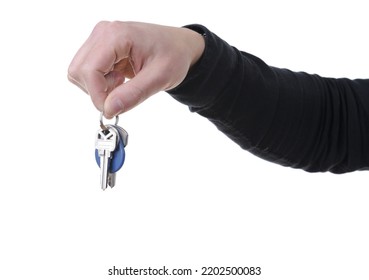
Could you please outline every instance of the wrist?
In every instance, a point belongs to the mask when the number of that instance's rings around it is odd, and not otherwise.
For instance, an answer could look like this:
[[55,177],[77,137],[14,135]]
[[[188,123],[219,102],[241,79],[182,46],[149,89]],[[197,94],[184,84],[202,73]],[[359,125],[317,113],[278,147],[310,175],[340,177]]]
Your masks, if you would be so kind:
[[205,42],[204,35],[206,34],[201,34],[201,33],[189,28],[184,28],[185,32],[187,33],[189,45],[190,45],[191,53],[191,60],[190,67],[191,67],[199,61],[203,54],[205,49]]

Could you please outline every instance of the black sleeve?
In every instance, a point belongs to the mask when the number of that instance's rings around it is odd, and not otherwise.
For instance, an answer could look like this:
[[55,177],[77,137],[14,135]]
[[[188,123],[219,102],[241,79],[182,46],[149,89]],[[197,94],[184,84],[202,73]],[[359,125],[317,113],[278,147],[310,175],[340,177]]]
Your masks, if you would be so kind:
[[186,26],[204,35],[206,44],[203,56],[192,68],[183,82],[176,88],[168,91],[175,99],[189,106],[190,110],[207,118],[229,137],[243,148],[256,155],[267,160],[286,166],[303,169],[310,172],[327,171],[340,173],[369,169],[369,79],[357,79],[357,80],[326,78],[301,72],[295,72],[266,65],[262,60],[250,54],[242,52],[231,46],[201,25]]

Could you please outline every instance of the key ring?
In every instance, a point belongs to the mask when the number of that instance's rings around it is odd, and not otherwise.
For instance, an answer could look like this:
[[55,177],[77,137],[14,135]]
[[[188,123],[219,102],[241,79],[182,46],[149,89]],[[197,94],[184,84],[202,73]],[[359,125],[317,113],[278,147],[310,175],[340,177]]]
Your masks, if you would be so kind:
[[[105,113],[101,112],[100,117],[100,125],[101,129],[105,130],[109,130],[108,129],[103,122],[104,114]],[[118,125],[119,120],[119,116],[117,116],[119,115],[115,116],[115,125]]]

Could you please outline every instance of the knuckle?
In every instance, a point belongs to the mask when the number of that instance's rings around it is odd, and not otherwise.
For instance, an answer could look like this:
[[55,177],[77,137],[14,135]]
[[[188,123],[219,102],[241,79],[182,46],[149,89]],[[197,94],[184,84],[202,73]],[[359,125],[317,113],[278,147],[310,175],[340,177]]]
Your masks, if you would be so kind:
[[78,71],[75,66],[71,65],[72,66],[69,66],[67,73],[68,80],[73,83],[74,83],[78,82],[79,78],[78,78],[79,76]]
[[115,21],[101,21],[94,27],[93,35],[97,40],[101,42],[105,42],[105,44],[114,45],[122,45],[125,47],[130,45],[132,34],[132,27],[129,22]]
[[106,28],[106,27],[109,23],[109,21],[101,21],[97,23],[93,31],[96,32],[94,31],[98,31],[102,29]]
[[78,81],[82,80],[84,76],[90,72],[91,70],[88,64],[84,63],[77,65],[72,63],[69,67],[68,70],[68,76],[69,80],[73,80],[78,82]]
[[97,23],[94,29],[95,32],[101,32],[105,33],[116,32],[121,29],[125,29],[121,26],[125,24],[124,23],[119,21],[101,21]]
[[78,71],[74,65],[70,65],[68,69],[68,78],[76,78],[77,76]]

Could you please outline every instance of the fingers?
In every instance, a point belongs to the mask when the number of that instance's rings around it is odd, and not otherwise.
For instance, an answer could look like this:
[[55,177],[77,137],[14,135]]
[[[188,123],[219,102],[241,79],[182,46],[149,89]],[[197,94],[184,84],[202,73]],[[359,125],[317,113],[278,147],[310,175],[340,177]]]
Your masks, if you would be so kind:
[[[68,70],[68,79],[84,91],[90,95],[93,103],[98,110],[102,111],[104,102],[109,92],[115,87],[124,81],[124,76],[116,73],[112,73],[116,64],[121,67],[123,66],[118,64],[125,57],[129,57],[130,48],[128,43],[121,42],[117,45],[116,38],[112,33],[106,31],[112,29],[111,23],[105,22],[100,22],[95,28],[89,37],[76,54],[71,63]],[[119,49],[119,55],[116,49],[118,45]],[[120,69],[121,74],[124,69]]]
[[[68,79],[90,95],[93,103],[99,111],[103,111],[107,118],[111,118],[136,106],[149,97],[157,92],[175,87],[183,81],[189,69],[201,55],[204,48],[204,38],[199,34],[187,29],[141,23],[133,22],[101,22],[96,27],[73,59],[68,71]],[[126,78],[132,79],[124,84]]]
[[160,67],[157,63],[153,63],[156,67],[149,66],[144,68],[133,78],[127,82],[121,84],[113,89],[107,97],[105,101],[104,108],[104,113],[107,118],[111,118],[117,115],[127,111],[131,109],[139,104],[157,92],[165,88],[167,79],[162,75],[158,75],[158,71],[160,74]]
[[105,75],[106,82],[107,80],[107,88],[108,86],[107,92],[110,92],[115,88],[124,83],[125,80],[125,76],[120,72],[115,70]]
[[[110,118],[118,114],[126,111],[134,107],[153,94],[163,89],[166,86],[164,80],[172,76],[164,73],[159,74],[162,62],[158,58],[156,63],[152,57],[158,57],[165,56],[168,50],[156,47],[166,40],[161,40],[164,33],[161,29],[156,31],[157,26],[147,25],[126,24],[117,22],[113,23],[102,22],[97,25],[85,43],[77,53],[69,68],[69,80],[88,93],[91,97],[93,103],[98,110],[103,111],[106,117]],[[132,52],[135,64],[131,61],[131,49],[134,41],[135,48]],[[130,82],[124,83],[125,78],[130,78]],[[162,52],[162,55],[158,55],[157,52]],[[134,76],[137,70],[138,75]]]

